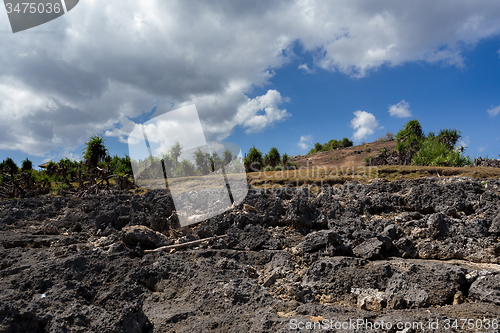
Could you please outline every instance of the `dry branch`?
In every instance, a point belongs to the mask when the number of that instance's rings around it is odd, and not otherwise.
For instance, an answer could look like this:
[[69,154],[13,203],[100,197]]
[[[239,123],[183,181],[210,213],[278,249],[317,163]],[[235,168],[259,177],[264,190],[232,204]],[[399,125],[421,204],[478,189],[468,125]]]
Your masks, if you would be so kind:
[[219,236],[216,236],[197,240],[180,244],[173,245],[160,247],[156,249],[150,250],[144,250],[144,253],[148,253],[159,252],[167,250],[177,249],[187,247],[192,245],[196,245],[202,243],[206,241],[214,240],[227,237],[227,235],[223,235]]

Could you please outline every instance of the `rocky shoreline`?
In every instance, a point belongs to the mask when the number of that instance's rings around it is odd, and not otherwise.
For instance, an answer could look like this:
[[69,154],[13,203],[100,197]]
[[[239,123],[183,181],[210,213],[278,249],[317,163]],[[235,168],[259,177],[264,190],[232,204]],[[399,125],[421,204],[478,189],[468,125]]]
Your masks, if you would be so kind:
[[[307,188],[251,189],[243,203],[220,215],[191,228],[179,229],[171,197],[163,191],[151,191],[141,195],[123,191],[101,196],[78,198],[49,196],[0,202],[1,285],[0,332],[286,332],[309,331],[340,332],[462,332],[466,331],[497,332],[500,309],[500,179],[482,181],[471,178],[443,177],[389,182],[379,179],[365,185],[356,182],[332,187],[323,193],[313,194]],[[176,250],[148,253],[144,250],[218,236],[225,237]],[[417,323],[410,328],[405,323]]]

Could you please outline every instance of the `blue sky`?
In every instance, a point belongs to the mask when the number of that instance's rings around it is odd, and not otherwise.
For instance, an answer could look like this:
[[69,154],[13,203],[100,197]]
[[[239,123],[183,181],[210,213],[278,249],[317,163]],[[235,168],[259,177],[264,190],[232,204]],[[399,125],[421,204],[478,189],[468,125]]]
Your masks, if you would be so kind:
[[[353,139],[353,130],[350,126],[354,111],[359,110],[373,113],[380,125],[373,134],[355,142],[372,142],[389,131],[395,133],[410,119],[419,119],[425,132],[438,131],[443,128],[456,128],[462,132],[463,140],[468,144],[466,153],[475,156],[487,156],[497,159],[500,154],[500,116],[492,117],[488,114],[487,110],[500,104],[500,38],[496,37],[481,41],[474,49],[464,52],[465,63],[462,68],[422,62],[412,63],[392,67],[384,66],[366,77],[357,79],[338,73],[320,70],[310,74],[298,69],[299,63],[310,63],[310,57],[297,50],[300,58],[292,64],[276,71],[270,86],[290,98],[290,102],[285,104],[292,117],[277,125],[264,136],[258,134],[246,135],[240,130],[233,135],[235,142],[241,142],[241,146],[248,147],[253,144],[266,151],[274,145],[295,155],[305,153],[296,145],[302,135],[310,135],[314,142],[326,142],[332,139],[339,139],[345,136]],[[395,105],[403,100],[408,103],[412,116],[403,118],[389,116],[389,105]],[[255,92],[257,96],[263,92],[261,88]]]
[[[153,1],[146,3],[129,0],[111,0],[105,3],[82,2],[69,13],[44,25],[16,34],[8,33],[10,26],[6,15],[0,15],[0,105],[0,160],[10,156],[18,163],[26,157],[38,164],[50,159],[78,158],[88,137],[93,134],[103,134],[111,154],[123,155],[128,153],[127,138],[136,125],[176,108],[196,104],[206,139],[237,143],[245,153],[253,144],[265,152],[275,145],[280,151],[295,155],[307,153],[314,143],[349,137],[356,143],[373,141],[389,131],[395,133],[410,119],[417,118],[426,132],[447,128],[459,128],[468,155],[498,158],[500,151],[500,10],[497,1],[452,1],[432,2],[369,1],[307,2],[302,1],[260,2],[233,1],[213,3],[200,2],[194,7],[184,3]],[[170,139],[186,136],[186,125],[180,124],[172,133]]]

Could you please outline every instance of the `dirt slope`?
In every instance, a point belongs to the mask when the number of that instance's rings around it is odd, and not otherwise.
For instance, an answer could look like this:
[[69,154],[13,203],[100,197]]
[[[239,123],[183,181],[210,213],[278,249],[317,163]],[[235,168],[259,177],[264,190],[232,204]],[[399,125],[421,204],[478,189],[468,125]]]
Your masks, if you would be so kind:
[[363,145],[359,145],[351,147],[323,152],[302,156],[298,156],[292,161],[297,163],[298,167],[304,167],[335,166],[339,167],[358,166],[364,165],[364,159],[371,155],[377,155],[381,149],[393,150],[396,145],[396,141],[390,141],[386,142],[374,142]]

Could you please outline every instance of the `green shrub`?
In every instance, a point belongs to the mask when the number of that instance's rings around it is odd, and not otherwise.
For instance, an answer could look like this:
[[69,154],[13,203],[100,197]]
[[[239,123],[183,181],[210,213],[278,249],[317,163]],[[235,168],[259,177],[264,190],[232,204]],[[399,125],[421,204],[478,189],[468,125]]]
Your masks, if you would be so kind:
[[462,155],[462,154],[449,148],[448,144],[434,139],[426,139],[422,144],[421,148],[415,155],[413,159],[413,165],[430,166],[443,166],[460,167],[471,163],[471,159]]
[[283,171],[284,169],[285,168],[281,165],[277,165],[276,167],[275,165],[274,171]]
[[274,171],[274,168],[269,165],[268,165],[262,170],[265,171]]
[[345,136],[342,140],[342,145],[345,149],[345,147],[349,147],[353,146],[353,142],[347,138]]
[[324,144],[318,143],[315,144],[314,148],[313,148],[309,151],[307,155],[313,154],[315,153],[327,151],[339,148],[343,148],[353,146],[353,142],[347,138],[345,137],[341,140],[339,140],[333,139],[328,142]]

